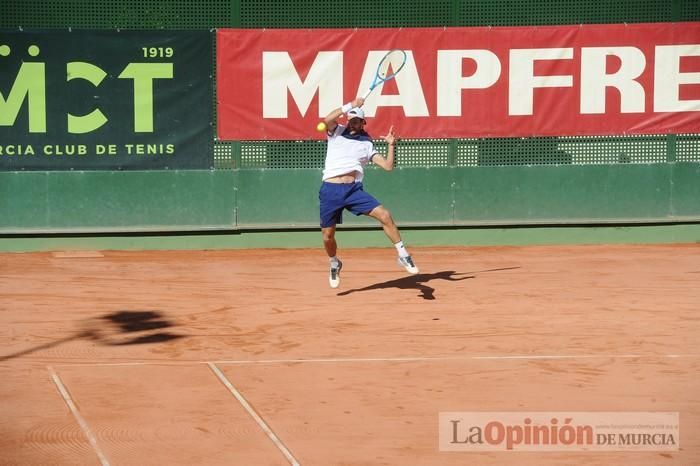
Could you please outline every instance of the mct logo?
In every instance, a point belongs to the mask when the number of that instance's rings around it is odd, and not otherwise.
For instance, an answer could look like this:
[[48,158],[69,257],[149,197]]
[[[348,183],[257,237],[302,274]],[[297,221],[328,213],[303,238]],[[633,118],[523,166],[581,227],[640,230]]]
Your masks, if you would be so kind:
[[[47,99],[52,99],[47,90],[47,60],[41,59],[56,60],[54,56],[42,57],[42,48],[36,44],[30,44],[25,50],[2,43],[0,38],[0,74],[6,74],[9,70],[11,83],[9,90],[0,87],[0,126],[14,126],[22,107],[26,103],[28,114],[28,132],[33,133],[47,133]],[[132,81],[133,119],[133,132],[138,133],[152,133],[154,129],[154,90],[159,80],[174,79],[174,66],[172,62],[130,62],[119,68],[115,78]],[[95,88],[100,87],[111,71],[86,61],[67,61],[65,67],[60,92],[72,93],[77,87],[65,83],[84,81]],[[65,112],[68,133],[77,134],[91,133],[106,124],[110,117],[97,105],[90,112],[77,115],[69,111]],[[97,100],[96,96],[70,94],[70,100],[92,99]],[[11,67],[6,64],[12,58],[11,63],[20,61],[13,81]],[[138,52],[149,58],[152,54],[152,48],[144,47]],[[59,89],[53,82],[51,89]],[[170,47],[168,55],[172,56],[173,52]],[[21,53],[21,57],[12,56]]]

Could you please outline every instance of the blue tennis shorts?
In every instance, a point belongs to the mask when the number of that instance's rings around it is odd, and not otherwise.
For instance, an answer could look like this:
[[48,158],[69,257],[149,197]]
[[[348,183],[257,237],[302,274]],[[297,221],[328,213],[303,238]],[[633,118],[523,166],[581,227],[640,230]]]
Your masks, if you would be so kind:
[[368,214],[376,207],[381,205],[379,201],[369,194],[364,192],[362,183],[358,182],[354,183],[340,184],[323,182],[319,190],[320,212],[320,225],[323,229],[338,224],[342,224],[342,214],[344,209],[350,210],[353,214],[358,215]]

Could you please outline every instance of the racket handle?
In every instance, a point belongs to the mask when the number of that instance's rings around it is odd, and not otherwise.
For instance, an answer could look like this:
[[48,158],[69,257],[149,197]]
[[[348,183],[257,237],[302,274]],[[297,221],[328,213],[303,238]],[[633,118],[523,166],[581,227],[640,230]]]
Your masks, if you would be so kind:
[[368,96],[369,96],[373,89],[371,88],[369,88],[362,97],[363,100],[366,100]]

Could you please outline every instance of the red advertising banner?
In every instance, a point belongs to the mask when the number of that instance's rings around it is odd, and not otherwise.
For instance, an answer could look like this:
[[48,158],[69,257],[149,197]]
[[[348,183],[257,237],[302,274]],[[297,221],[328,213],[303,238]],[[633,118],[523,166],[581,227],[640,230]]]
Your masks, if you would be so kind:
[[364,105],[369,133],[377,135],[392,123],[403,138],[452,138],[554,135],[586,135],[700,132],[700,22],[534,27],[369,29],[220,29],[217,33],[218,137],[223,140],[311,139],[323,136],[315,131],[318,121],[331,110],[365,93],[373,80],[379,60],[392,48],[406,51],[408,60],[395,79],[372,91]]

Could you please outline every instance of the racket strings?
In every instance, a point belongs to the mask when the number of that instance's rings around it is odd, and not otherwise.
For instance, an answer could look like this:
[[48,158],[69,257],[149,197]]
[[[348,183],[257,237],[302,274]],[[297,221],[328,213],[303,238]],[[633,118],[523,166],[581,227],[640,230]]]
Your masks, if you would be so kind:
[[385,56],[380,63],[377,73],[378,78],[384,81],[390,79],[400,71],[404,64],[406,59],[405,53],[401,51],[394,51]]

